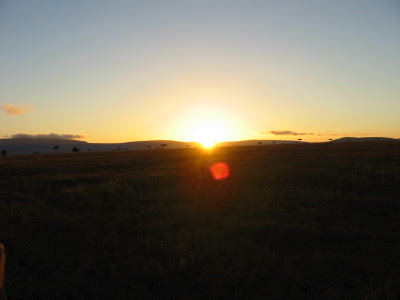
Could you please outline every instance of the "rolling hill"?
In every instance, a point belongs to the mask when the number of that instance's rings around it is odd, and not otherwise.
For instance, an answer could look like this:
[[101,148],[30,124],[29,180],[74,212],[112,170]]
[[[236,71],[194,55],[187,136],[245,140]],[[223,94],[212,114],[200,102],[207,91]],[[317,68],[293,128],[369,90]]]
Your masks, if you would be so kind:
[[165,140],[140,141],[121,143],[89,143],[84,141],[64,139],[53,139],[31,138],[17,138],[13,139],[0,139],[0,150],[5,150],[10,155],[18,154],[49,153],[55,153],[54,146],[59,146],[58,153],[71,153],[73,147],[76,147],[83,152],[96,151],[110,151],[117,150],[115,151],[130,150],[138,150],[162,148],[160,145],[167,144],[166,148],[175,148],[198,147],[201,145],[194,142],[186,142]]
[[[176,148],[199,147],[202,145],[196,142],[187,142],[168,140],[137,141],[121,143],[89,143],[85,141],[66,139],[32,138],[14,138],[10,139],[0,139],[0,151],[6,150],[8,155],[23,154],[38,154],[55,153],[54,146],[59,146],[58,153],[71,153],[73,147],[77,147],[81,152],[86,152],[140,150],[149,150],[161,148],[175,149]],[[298,141],[288,140],[242,140],[240,141],[230,141],[217,143],[216,147],[246,146],[257,145],[291,144],[298,143]],[[361,138],[351,137],[343,137],[330,142],[349,142],[372,141],[378,141],[395,140],[391,138],[379,137],[365,137]],[[302,143],[308,143],[305,141],[299,141]],[[160,146],[165,144],[168,146]]]
[[380,137],[363,137],[359,138],[355,137],[344,137],[337,139],[330,142],[356,142],[369,141],[373,141],[394,140],[396,140],[392,138]]

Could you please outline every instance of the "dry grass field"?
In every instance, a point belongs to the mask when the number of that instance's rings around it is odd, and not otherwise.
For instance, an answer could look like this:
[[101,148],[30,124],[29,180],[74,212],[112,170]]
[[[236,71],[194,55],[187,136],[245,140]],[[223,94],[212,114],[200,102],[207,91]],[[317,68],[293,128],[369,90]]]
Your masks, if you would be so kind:
[[[399,299],[400,293],[400,142],[371,142],[304,144],[218,148],[211,151],[196,149],[159,150],[17,156],[0,156],[0,240],[6,247],[7,256],[5,290],[10,299],[153,299],[203,299],[242,298],[265,299]],[[224,162],[230,167],[230,177],[215,181],[208,170],[214,162]]]

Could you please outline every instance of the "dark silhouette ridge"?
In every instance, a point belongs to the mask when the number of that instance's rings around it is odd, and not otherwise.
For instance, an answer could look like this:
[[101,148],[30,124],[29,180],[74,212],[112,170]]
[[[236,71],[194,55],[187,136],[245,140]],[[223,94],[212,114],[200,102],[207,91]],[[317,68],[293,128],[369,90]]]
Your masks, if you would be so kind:
[[381,141],[396,140],[392,138],[380,137],[358,137],[360,138],[354,137],[343,137],[341,138],[330,141],[335,142],[353,142],[370,141]]
[[[169,140],[161,140],[139,141],[123,143],[89,143],[84,141],[61,139],[24,138],[15,138],[11,139],[0,139],[0,147],[9,155],[22,154],[43,153],[41,154],[69,152],[73,146],[88,152],[111,151],[119,148],[120,149],[138,150],[164,148],[173,149],[194,147],[192,148],[202,147],[200,143],[194,142],[185,142]],[[287,140],[257,140],[228,141],[217,143],[214,147],[236,146],[237,145],[244,146],[257,145],[261,145],[286,144],[300,143],[299,141]],[[365,137],[361,138],[351,137],[345,137],[334,140],[329,139],[329,142],[342,142],[377,141],[396,140],[391,138],[379,137]],[[55,145],[59,147],[58,149],[54,149]],[[168,146],[159,146],[164,144]],[[307,142],[301,141],[302,144]]]

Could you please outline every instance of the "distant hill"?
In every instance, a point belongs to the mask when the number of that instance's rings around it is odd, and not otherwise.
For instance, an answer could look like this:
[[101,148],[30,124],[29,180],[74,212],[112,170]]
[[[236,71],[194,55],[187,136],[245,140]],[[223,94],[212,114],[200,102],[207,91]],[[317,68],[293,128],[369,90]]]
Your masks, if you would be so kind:
[[[220,147],[231,146],[241,146],[260,145],[261,142],[261,145],[278,144],[292,144],[297,143],[297,141],[285,140],[244,140],[240,141],[233,141],[221,142],[216,145],[216,146]],[[301,143],[304,143],[302,140]]]
[[354,137],[343,137],[332,141],[330,142],[353,142],[370,141],[377,141],[392,140],[396,140],[392,138],[380,137],[364,137],[360,138]]
[[64,139],[29,138],[17,138],[13,139],[0,139],[0,150],[6,150],[8,155],[19,154],[28,154],[39,153],[43,154],[48,153],[55,153],[54,146],[59,146],[58,153],[71,153],[73,147],[79,148],[82,152],[95,151],[107,151],[138,150],[163,148],[163,147],[159,145],[167,144],[166,148],[176,148],[199,147],[200,143],[190,142],[186,142],[165,140],[140,141],[121,143],[89,143],[84,141]]
[[197,147],[202,146],[198,143],[194,142],[187,142],[168,140],[153,140],[149,141],[140,141],[121,143],[91,143],[87,146],[93,151],[101,151],[124,150],[140,150],[151,149],[164,148],[160,145],[166,144],[165,148],[178,148]]
[[44,153],[54,153],[53,146],[60,146],[58,152],[72,152],[72,147],[75,146],[81,149],[85,149],[88,143],[84,141],[73,140],[65,139],[57,139],[35,138],[17,138],[13,139],[0,139],[0,150],[6,150],[8,154],[12,155],[15,154],[21,154]]
[[[187,142],[167,140],[160,140],[140,141],[120,143],[89,143],[84,141],[65,139],[33,138],[15,138],[11,139],[0,139],[0,150],[6,150],[8,155],[21,154],[28,154],[39,153],[43,154],[55,152],[53,146],[59,146],[58,153],[71,153],[74,146],[78,148],[83,152],[96,151],[112,151],[141,150],[161,149],[163,144],[166,144],[165,148],[170,149],[175,148],[201,147],[201,144],[196,142]],[[291,144],[298,143],[298,141],[288,140],[243,140],[241,141],[233,141],[221,142],[216,145],[218,147],[262,145],[285,144]],[[381,137],[365,137],[361,138],[351,137],[344,137],[331,141],[332,142],[377,141],[392,140],[396,139]],[[304,140],[300,143],[307,143]]]
[[13,138],[9,139],[0,139],[0,145],[39,145],[50,144],[54,146],[54,145],[59,144],[70,144],[68,145],[77,144],[86,144],[88,143],[84,141],[65,139],[64,139],[42,138]]

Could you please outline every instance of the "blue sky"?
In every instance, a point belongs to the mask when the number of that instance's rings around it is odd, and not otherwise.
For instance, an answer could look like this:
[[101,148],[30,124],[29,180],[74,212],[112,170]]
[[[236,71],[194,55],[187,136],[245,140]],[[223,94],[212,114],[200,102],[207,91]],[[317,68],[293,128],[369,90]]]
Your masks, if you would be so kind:
[[[396,1],[345,0],[291,1],[107,1],[5,1],[0,2],[0,106],[0,136],[10,136],[17,133],[40,134],[46,133],[83,134],[88,141],[113,142],[154,139],[191,139],[181,128],[197,126],[191,120],[218,118],[229,124],[230,139],[294,139],[289,135],[273,135],[269,131],[288,131],[311,134],[304,140],[317,141],[340,135],[381,136],[400,137],[400,3]],[[7,113],[6,105],[30,107],[18,113]]]

